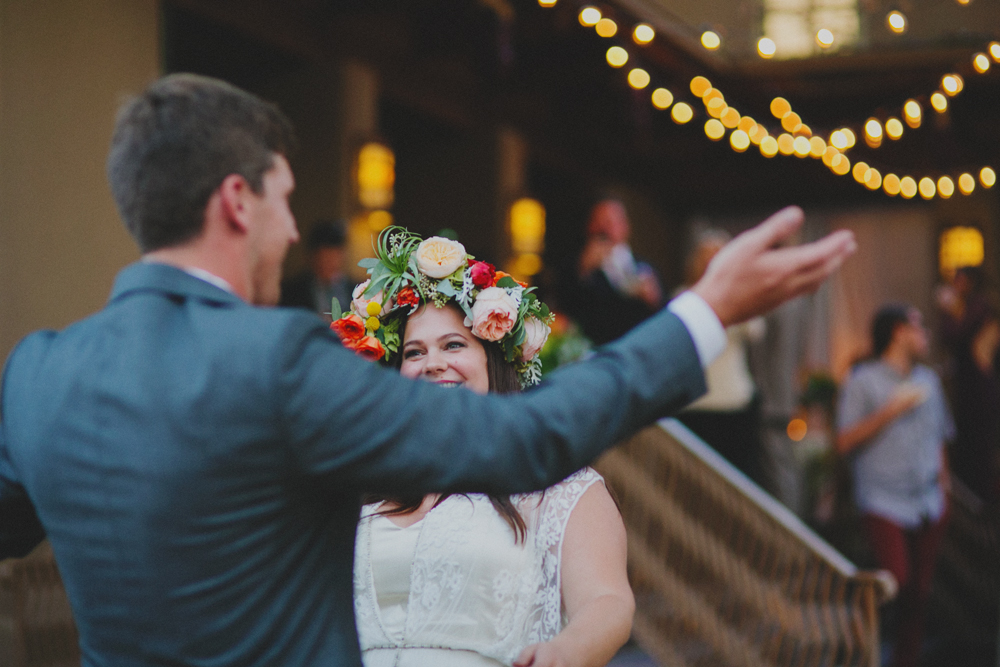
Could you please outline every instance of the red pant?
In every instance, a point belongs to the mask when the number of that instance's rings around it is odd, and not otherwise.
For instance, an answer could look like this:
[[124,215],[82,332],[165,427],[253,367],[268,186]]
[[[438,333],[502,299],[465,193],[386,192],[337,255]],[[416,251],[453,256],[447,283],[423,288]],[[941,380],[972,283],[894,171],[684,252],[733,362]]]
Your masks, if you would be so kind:
[[916,667],[919,661],[929,597],[939,546],[945,531],[948,516],[947,512],[936,522],[927,521],[911,529],[906,529],[882,517],[871,514],[864,515],[864,525],[879,567],[891,571],[899,585],[899,592],[897,600],[898,620],[893,664],[897,667]]

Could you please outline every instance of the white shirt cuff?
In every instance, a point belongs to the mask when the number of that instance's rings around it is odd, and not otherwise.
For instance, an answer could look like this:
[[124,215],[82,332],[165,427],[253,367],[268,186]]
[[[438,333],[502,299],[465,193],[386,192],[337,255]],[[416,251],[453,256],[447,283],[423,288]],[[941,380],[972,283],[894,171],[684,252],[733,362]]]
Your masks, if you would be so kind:
[[692,338],[702,367],[707,368],[724,350],[727,344],[727,338],[725,330],[716,314],[703,298],[690,291],[685,291],[670,302],[666,308],[681,319]]

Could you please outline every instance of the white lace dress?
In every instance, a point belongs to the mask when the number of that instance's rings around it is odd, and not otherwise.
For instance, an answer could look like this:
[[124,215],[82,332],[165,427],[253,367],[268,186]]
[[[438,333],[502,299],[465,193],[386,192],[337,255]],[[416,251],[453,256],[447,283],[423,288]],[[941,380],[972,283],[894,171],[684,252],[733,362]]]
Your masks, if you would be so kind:
[[585,490],[602,477],[587,467],[545,491],[511,497],[527,524],[526,542],[516,545],[513,530],[493,508],[487,495],[452,495],[410,527],[399,528],[384,516],[377,515],[378,505],[365,505],[357,534],[354,586],[356,620],[365,667],[469,667],[510,665],[526,645],[551,640],[564,626],[560,592],[560,562],[562,542],[570,514]]

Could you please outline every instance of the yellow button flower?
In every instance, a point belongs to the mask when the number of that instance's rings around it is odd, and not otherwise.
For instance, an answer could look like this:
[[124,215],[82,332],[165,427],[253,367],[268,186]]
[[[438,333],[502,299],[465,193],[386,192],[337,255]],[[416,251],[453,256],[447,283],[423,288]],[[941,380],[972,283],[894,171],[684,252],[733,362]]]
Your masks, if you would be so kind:
[[[379,329],[380,325],[380,322],[378,318],[374,316],[370,316],[366,321],[366,328],[373,332]],[[371,312],[370,307],[368,312]]]

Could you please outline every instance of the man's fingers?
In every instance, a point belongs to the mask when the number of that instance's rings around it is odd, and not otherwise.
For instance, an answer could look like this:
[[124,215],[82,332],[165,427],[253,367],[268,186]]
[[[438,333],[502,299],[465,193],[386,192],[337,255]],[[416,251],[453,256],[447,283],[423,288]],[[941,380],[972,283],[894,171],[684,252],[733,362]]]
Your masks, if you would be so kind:
[[779,261],[793,274],[802,273],[808,273],[825,264],[831,257],[840,257],[841,261],[854,252],[856,248],[856,243],[852,232],[845,230],[839,230],[817,241],[799,246],[775,250],[775,258]]
[[828,277],[833,274],[854,251],[855,247],[852,236],[847,243],[836,246],[830,252],[811,262],[808,266],[800,267],[799,271],[790,279],[788,286],[792,293],[790,296],[794,296],[815,291]]
[[804,218],[803,210],[796,206],[790,206],[780,210],[747,232],[748,240],[752,240],[753,245],[760,251],[776,246],[787,239],[800,228]]

